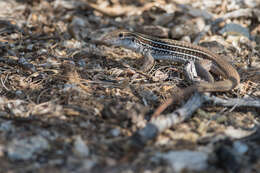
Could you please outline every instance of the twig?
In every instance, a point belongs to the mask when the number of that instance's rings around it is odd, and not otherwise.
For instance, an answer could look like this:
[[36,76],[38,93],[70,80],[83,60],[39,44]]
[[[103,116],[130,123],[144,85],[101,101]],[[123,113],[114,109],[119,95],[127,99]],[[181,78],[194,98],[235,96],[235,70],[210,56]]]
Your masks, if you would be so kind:
[[221,17],[224,19],[236,18],[241,17],[252,17],[253,10],[251,8],[248,8],[244,9],[240,9],[227,13]]
[[180,101],[180,100],[184,100],[185,99],[191,95],[195,92],[196,92],[196,87],[192,86],[188,87],[183,90],[181,90],[179,91],[174,93],[172,97],[168,99],[157,108],[151,117],[154,118],[158,117],[166,108],[172,104],[174,104]]
[[153,118],[145,127],[139,130],[132,135],[129,142],[129,147],[136,149],[141,149],[150,141],[156,138],[159,134],[160,133],[178,123],[182,122],[187,119],[191,117],[194,112],[205,102],[205,100],[202,94],[196,92],[187,102],[182,108],[178,109],[172,113],[166,115]]
[[5,85],[5,83],[1,77],[0,79],[1,83],[4,88],[8,91],[10,91],[10,89],[8,89]]
[[260,99],[246,98],[238,98],[232,99],[234,98],[226,99],[219,98],[215,96],[208,96],[204,95],[204,98],[206,102],[213,102],[214,105],[230,107],[236,106],[237,107],[255,107],[260,108]]
[[152,116],[153,118],[154,116],[154,118],[159,116],[168,106],[172,104],[174,100],[172,99],[174,98],[169,98],[171,99],[168,99],[161,105],[156,109]]
[[218,105],[230,107],[256,107],[260,108],[260,99],[247,98],[241,99],[223,99],[213,96],[207,96],[207,95],[196,92],[195,93],[187,102],[182,108],[178,109],[172,113],[168,114],[164,116],[163,115],[152,118],[150,122],[143,128],[139,130],[133,134],[130,139],[129,146],[134,148],[135,149],[141,149],[150,141],[156,138],[160,133],[169,128],[190,118],[192,115],[203,103],[208,102],[213,102],[214,105]]

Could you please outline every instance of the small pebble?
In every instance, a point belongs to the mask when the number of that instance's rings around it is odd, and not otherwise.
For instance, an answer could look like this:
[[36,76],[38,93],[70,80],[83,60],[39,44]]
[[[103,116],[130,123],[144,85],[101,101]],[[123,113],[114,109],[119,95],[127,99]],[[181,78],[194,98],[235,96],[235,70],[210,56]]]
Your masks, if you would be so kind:
[[196,171],[201,171],[206,169],[208,165],[207,162],[208,156],[206,153],[197,151],[181,150],[179,151],[171,151],[167,153],[162,153],[158,154],[159,157],[165,159],[172,167],[177,173],[183,171],[184,169]]
[[111,135],[115,137],[118,137],[120,134],[120,129],[116,128],[115,128],[111,130],[110,131]]
[[29,160],[33,159],[39,154],[45,150],[49,149],[49,145],[48,141],[44,138],[40,136],[32,136],[34,137],[30,137],[23,139],[13,139],[7,146],[6,152],[9,159],[14,160]]
[[76,155],[82,157],[87,157],[89,154],[89,149],[88,147],[82,139],[81,136],[77,136],[74,142],[74,147],[73,149],[75,150],[73,150]]

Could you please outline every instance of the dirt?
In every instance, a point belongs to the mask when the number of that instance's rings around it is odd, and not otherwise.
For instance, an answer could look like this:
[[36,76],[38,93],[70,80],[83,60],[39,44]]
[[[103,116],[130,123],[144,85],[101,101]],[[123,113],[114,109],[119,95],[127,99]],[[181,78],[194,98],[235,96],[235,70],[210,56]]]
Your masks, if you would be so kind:
[[[79,0],[13,0],[7,1],[1,0],[0,5],[0,126],[0,172],[105,172],[143,172],[147,173],[184,172],[259,172],[260,162],[259,107],[228,107],[205,104],[193,114],[192,118],[165,131],[137,151],[126,147],[128,139],[138,130],[146,126],[156,108],[175,92],[190,85],[183,72],[183,65],[167,61],[157,61],[154,67],[148,72],[141,72],[142,56],[123,48],[97,44],[92,40],[98,40],[105,34],[119,28],[140,32],[158,37],[187,41],[204,46],[225,58],[240,72],[241,84],[231,91],[211,94],[220,98],[252,98],[259,102],[260,96],[260,17],[260,3],[256,1],[235,1],[231,0],[215,1],[194,0],[180,1],[161,0],[157,1],[133,0]],[[177,104],[172,105],[163,112],[164,116],[184,104],[186,99]],[[191,163],[190,153],[195,158],[205,156],[206,160],[198,159],[196,164]],[[176,151],[184,160],[176,160]],[[215,20],[219,18],[223,18],[219,23]],[[218,80],[222,79],[218,76],[214,76]],[[230,23],[236,23],[231,27]]]

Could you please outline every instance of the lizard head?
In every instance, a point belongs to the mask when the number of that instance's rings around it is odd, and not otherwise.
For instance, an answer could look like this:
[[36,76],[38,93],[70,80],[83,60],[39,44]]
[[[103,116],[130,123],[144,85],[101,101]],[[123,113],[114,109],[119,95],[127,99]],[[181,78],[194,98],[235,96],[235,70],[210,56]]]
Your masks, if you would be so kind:
[[101,40],[104,44],[117,46],[121,46],[126,48],[136,50],[138,46],[137,44],[138,44],[136,39],[136,35],[135,34],[131,32],[126,30],[121,29],[109,33],[104,36]]

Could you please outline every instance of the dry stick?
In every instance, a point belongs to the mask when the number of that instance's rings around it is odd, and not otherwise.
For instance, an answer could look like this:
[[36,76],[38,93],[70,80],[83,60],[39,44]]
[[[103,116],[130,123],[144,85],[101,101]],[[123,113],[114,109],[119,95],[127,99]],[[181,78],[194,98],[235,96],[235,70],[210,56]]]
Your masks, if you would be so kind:
[[249,8],[245,8],[247,9],[240,9],[227,13],[221,17],[224,19],[236,18],[243,17],[252,17],[253,15],[253,9]]
[[152,115],[151,117],[154,118],[158,117],[168,106],[172,104],[174,100],[172,99],[174,98],[169,98],[171,99],[168,99],[162,104],[158,107]]
[[260,99],[246,98],[239,98],[231,99],[233,98],[227,99],[225,99],[219,98],[215,96],[208,96],[204,95],[205,102],[213,102],[214,105],[216,105],[230,107],[234,107],[232,106],[239,107],[253,107],[260,108]]
[[163,115],[156,117],[152,118],[150,122],[143,128],[134,133],[130,140],[130,147],[132,147],[136,149],[141,149],[150,141],[156,138],[160,133],[178,123],[180,123],[190,118],[192,115],[203,103],[208,102],[213,102],[214,105],[218,105],[230,107],[244,107],[242,106],[251,107],[255,107],[260,108],[260,99],[247,98],[241,99],[223,99],[213,96],[211,96],[211,97],[201,93],[195,92],[195,93],[187,102],[182,108],[178,109],[172,113],[168,114],[164,116]]
[[[216,105],[230,107],[234,106],[237,107],[253,107],[260,108],[260,99],[246,98],[238,98],[232,99],[234,98],[226,99],[222,99],[215,96],[211,96],[203,95],[205,102],[213,102],[214,105]],[[171,98],[167,100],[161,105],[157,108],[152,116],[153,118],[157,117],[170,105],[175,101],[173,100],[175,99]]]
[[172,104],[174,104],[180,101],[180,100],[184,100],[189,96],[195,92],[196,92],[196,87],[192,86],[191,86],[189,87],[188,87],[175,93],[174,93],[172,97],[168,99],[157,108],[151,117],[154,118],[158,117],[166,108]]
[[178,123],[180,123],[187,119],[189,119],[192,115],[205,101],[203,94],[202,94],[195,92],[195,93],[187,102],[184,106],[178,109],[172,113],[166,115],[153,118],[151,120],[145,127],[141,129],[136,132],[131,136],[129,146],[135,149],[141,149],[150,141],[156,138],[160,133]]

